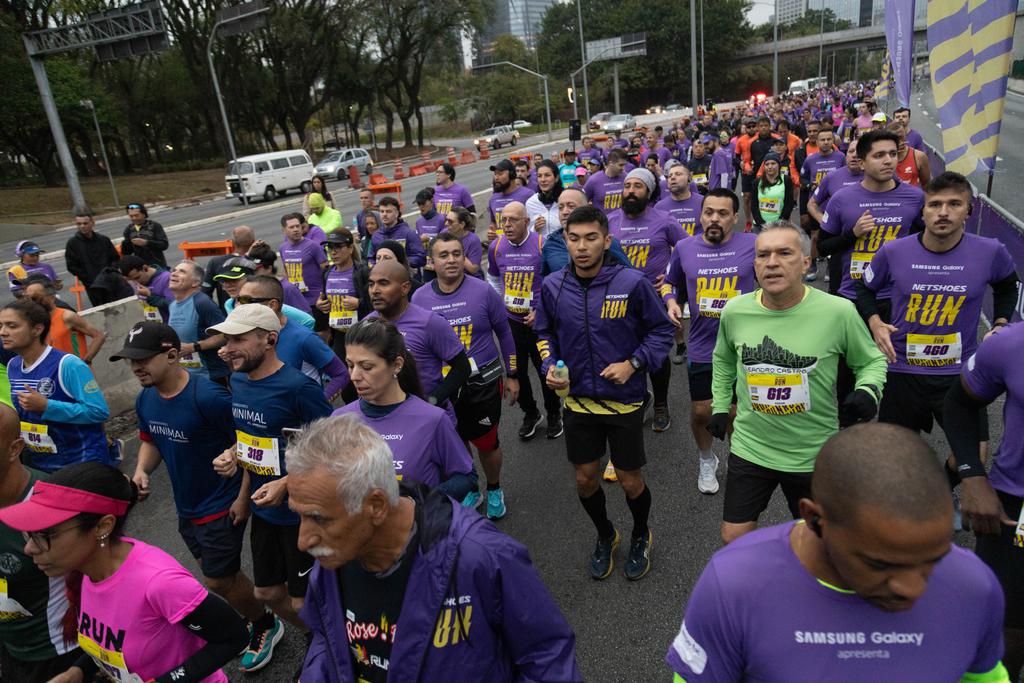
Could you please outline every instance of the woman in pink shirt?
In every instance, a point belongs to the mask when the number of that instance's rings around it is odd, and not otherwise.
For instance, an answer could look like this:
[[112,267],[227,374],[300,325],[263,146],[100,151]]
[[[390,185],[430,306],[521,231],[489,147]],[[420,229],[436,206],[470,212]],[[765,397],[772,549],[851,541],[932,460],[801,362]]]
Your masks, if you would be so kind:
[[70,641],[76,638],[83,654],[73,666],[50,683],[80,683],[100,672],[118,683],[227,683],[227,678],[219,668],[236,656],[248,642],[245,621],[221,599],[212,595],[186,570],[163,550],[121,535],[128,512],[139,497],[135,485],[117,469],[97,462],[84,462],[64,467],[45,481],[38,481],[27,501],[0,510],[0,521],[24,533],[26,553],[47,576],[65,576],[70,607],[64,619],[64,636]]

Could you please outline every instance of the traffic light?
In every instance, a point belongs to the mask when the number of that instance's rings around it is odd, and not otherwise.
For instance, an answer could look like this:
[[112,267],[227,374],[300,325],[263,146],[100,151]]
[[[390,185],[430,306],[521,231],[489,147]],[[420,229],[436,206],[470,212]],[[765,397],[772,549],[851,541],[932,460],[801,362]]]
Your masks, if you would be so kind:
[[581,119],[573,119],[569,121],[569,140],[574,141],[581,140]]

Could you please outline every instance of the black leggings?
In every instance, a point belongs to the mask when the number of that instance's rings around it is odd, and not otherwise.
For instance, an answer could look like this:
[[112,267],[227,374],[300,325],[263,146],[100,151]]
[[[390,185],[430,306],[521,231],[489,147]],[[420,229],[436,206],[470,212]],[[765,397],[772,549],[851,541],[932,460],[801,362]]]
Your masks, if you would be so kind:
[[649,372],[650,379],[654,398],[653,402],[655,406],[666,406],[668,402],[668,394],[671,376],[671,363],[667,355],[660,369]]

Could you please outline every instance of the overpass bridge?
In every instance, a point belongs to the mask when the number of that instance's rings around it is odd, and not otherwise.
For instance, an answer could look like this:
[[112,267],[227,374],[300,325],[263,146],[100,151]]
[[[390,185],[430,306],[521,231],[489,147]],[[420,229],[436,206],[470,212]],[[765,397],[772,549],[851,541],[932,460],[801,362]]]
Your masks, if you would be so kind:
[[[838,50],[859,48],[880,49],[885,47],[885,25],[868,26],[824,33],[823,40],[821,34],[816,34],[777,41],[779,58],[817,54],[824,41],[824,49],[829,52]],[[773,59],[776,43],[771,41],[751,45],[735,54],[734,61],[746,64],[765,62]],[[927,23],[921,22],[914,25],[915,58],[927,54]],[[1024,58],[1024,21],[1018,20],[1015,27],[1014,44],[1014,59]],[[1024,9],[1019,9],[1016,16],[1024,15]]]

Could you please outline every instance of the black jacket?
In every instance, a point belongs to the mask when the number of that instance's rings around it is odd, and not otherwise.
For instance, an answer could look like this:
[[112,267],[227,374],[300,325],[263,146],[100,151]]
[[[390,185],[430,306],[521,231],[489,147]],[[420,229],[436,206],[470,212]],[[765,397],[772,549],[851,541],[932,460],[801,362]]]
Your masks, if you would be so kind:
[[[159,224],[147,218],[143,225],[136,227],[132,222],[126,227],[123,234],[124,240],[121,245],[122,255],[134,254],[150,265],[158,265],[166,269],[168,265],[163,252],[169,247],[169,242],[163,227]],[[148,243],[145,247],[137,247],[130,241],[134,238],[147,239]]]
[[78,231],[67,242],[65,248],[65,258],[67,270],[78,278],[85,287],[89,287],[103,269],[118,262],[119,256],[111,240],[101,233],[94,231],[92,238],[87,238]]

